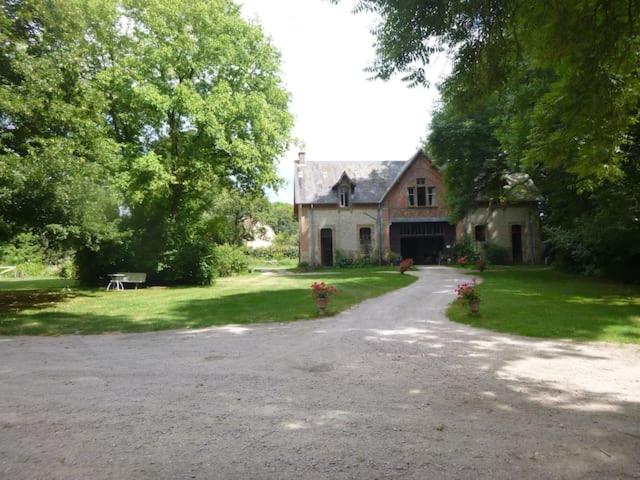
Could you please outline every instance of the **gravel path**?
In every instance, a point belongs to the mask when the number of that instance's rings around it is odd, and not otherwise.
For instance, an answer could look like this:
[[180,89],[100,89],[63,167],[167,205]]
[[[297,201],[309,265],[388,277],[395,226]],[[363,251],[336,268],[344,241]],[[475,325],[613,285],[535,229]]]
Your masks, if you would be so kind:
[[462,273],[441,266],[418,271],[419,281],[332,318],[281,325],[233,326],[203,330],[123,335],[44,337],[0,337],[0,479],[373,479],[377,478],[438,479],[640,478],[640,351],[639,347],[526,339],[471,328],[446,321],[443,312]]

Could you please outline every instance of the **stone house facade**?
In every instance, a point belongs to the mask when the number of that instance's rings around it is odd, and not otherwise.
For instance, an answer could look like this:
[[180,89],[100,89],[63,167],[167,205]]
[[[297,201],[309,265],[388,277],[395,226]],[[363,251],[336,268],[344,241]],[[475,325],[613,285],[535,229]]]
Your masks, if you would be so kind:
[[[411,257],[418,264],[439,263],[446,249],[466,235],[479,244],[492,242],[507,249],[514,263],[537,263],[540,259],[540,232],[537,199],[528,193],[515,195],[512,201],[498,206],[479,201],[477,209],[457,224],[450,223],[448,210],[444,202],[445,187],[442,175],[422,151],[418,152],[407,161],[363,162],[335,162],[307,161],[303,152],[296,161],[294,176],[294,212],[299,222],[300,234],[299,260],[314,265],[332,266],[338,253],[354,258],[364,256],[381,261],[390,250],[404,258]],[[507,177],[505,188],[513,188],[514,193],[520,185],[518,177]]]

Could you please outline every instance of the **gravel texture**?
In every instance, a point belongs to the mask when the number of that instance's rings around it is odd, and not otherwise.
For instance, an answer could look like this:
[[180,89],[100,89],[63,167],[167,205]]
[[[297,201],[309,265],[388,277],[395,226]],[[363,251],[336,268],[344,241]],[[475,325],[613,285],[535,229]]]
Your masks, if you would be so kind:
[[121,335],[45,337],[0,337],[0,479],[381,479],[386,478],[421,479],[585,479],[640,478],[640,348],[634,346],[527,339],[467,327],[447,321],[443,313],[462,272],[436,266],[418,271],[419,282],[363,304],[332,318],[286,324],[231,326],[203,330]]

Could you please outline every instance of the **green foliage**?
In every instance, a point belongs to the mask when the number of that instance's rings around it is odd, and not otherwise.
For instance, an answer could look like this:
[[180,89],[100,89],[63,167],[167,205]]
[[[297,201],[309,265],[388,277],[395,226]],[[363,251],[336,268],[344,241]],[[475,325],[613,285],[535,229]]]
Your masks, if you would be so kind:
[[505,265],[511,263],[509,250],[502,246],[496,244],[492,242],[486,242],[482,245],[484,258],[489,264],[500,265]]
[[269,203],[264,213],[257,218],[260,222],[273,228],[274,231],[277,235],[280,234],[291,237],[298,235],[298,223],[293,213],[293,205],[282,202],[275,202],[273,203]]
[[311,267],[309,263],[304,261],[298,263],[297,270],[301,271],[302,272],[306,272],[311,271]]
[[399,254],[391,250],[388,250],[384,252],[383,257],[383,261],[385,265],[398,265],[402,258]]
[[70,280],[78,278],[78,274],[75,262],[70,258],[66,258],[63,262],[59,267],[59,276],[64,279],[68,279]]
[[275,236],[271,246],[260,248],[248,248],[247,253],[252,257],[265,260],[281,260],[286,258],[291,259],[298,259],[298,250],[297,237],[292,237],[283,233],[280,233]]
[[292,120],[287,110],[289,98],[279,78],[279,57],[258,26],[242,19],[238,5],[228,0],[160,0],[153,2],[98,0],[92,2],[35,0],[27,2],[10,2],[0,8],[0,212],[0,238],[8,239],[28,229],[44,235],[53,247],[78,249],[79,278],[96,283],[100,276],[125,262],[127,270],[142,270],[161,281],[207,283],[208,255],[214,243],[240,243],[246,235],[242,220],[265,188],[279,186],[274,160],[285,151]]
[[[640,97],[640,35],[639,22],[640,2],[636,0],[605,2],[594,0],[570,0],[558,2],[534,2],[524,8],[519,2],[497,0],[465,1],[461,0],[410,2],[402,0],[360,0],[359,9],[377,12],[381,23],[375,28],[377,57],[371,69],[377,77],[385,79],[400,71],[411,84],[426,83],[425,68],[434,53],[447,49],[453,56],[453,75],[446,83],[459,108],[474,107],[474,103],[495,94],[508,105],[521,105],[521,94],[528,98],[529,108],[510,112],[508,121],[502,123],[508,137],[522,139],[517,158],[511,160],[531,166],[542,164],[549,168],[560,168],[575,175],[589,188],[620,175],[619,165],[623,158],[621,149],[628,131],[637,120]],[[533,96],[529,87],[531,76],[545,79]],[[527,134],[519,134],[524,125]]]
[[436,164],[443,169],[447,188],[446,201],[451,210],[452,221],[458,221],[475,208],[480,197],[486,200],[497,200],[502,192],[504,174],[508,171],[506,159],[495,136],[491,121],[498,109],[492,104],[478,106],[476,110],[470,113],[458,112],[454,107],[446,105],[434,113],[427,145],[427,150]]
[[468,235],[465,235],[451,247],[450,253],[454,259],[462,258],[466,259],[467,263],[472,263],[476,262],[479,258],[479,254],[477,249],[474,243]]
[[12,242],[0,246],[0,262],[4,265],[15,265],[29,263],[34,263],[45,264],[45,249],[38,238],[32,233],[23,233],[14,237]]
[[19,234],[13,238],[11,243],[0,245],[0,265],[15,266],[17,275],[23,277],[32,277],[50,275],[52,269],[47,265],[46,256],[46,250],[42,243],[41,239],[31,232]]
[[370,256],[366,255],[353,255],[341,250],[336,250],[335,266],[339,268],[361,268],[373,265],[377,264]]
[[213,268],[212,273],[220,277],[227,277],[236,274],[246,272],[248,268],[249,262],[247,257],[242,248],[227,244],[216,246],[213,253]]

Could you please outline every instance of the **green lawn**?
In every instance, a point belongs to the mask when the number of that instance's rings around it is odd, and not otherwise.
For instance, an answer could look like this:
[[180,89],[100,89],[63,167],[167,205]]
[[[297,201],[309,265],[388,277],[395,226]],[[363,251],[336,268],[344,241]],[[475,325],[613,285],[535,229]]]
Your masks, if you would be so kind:
[[562,273],[550,268],[536,267],[500,267],[496,266],[477,276],[484,280],[478,289],[481,298],[480,315],[476,317],[470,315],[467,308],[456,303],[450,306],[447,313],[451,320],[497,331],[536,337],[561,338],[628,343],[640,343],[640,287],[621,284]]
[[333,270],[305,275],[270,275],[252,274],[220,279],[211,287],[156,287],[122,292],[74,288],[71,281],[52,279],[0,282],[0,335],[53,335],[74,333],[91,334],[110,332],[138,332],[182,328],[201,328],[215,325],[289,321],[316,318],[317,310],[309,294],[311,282],[321,280],[337,285],[340,294],[333,298],[328,309],[328,314],[334,314],[366,299],[407,285],[415,281],[414,277],[378,267],[361,269]]

